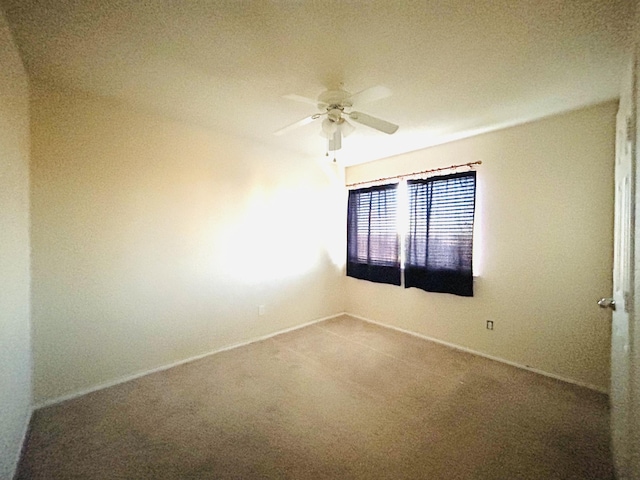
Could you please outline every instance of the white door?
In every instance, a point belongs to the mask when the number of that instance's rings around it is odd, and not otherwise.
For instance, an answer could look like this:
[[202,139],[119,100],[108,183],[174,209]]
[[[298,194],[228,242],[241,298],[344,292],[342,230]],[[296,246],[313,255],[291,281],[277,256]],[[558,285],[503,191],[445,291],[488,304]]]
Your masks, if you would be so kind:
[[[611,382],[610,391],[612,446],[617,475],[619,480],[635,478],[630,466],[631,420],[630,374],[631,370],[629,321],[632,316],[634,285],[634,253],[635,211],[634,207],[635,187],[635,172],[633,165],[635,151],[636,99],[636,78],[635,59],[632,60],[624,80],[617,119],[616,136],[614,252],[612,321],[611,342]],[[601,306],[609,306],[607,299],[603,299]]]

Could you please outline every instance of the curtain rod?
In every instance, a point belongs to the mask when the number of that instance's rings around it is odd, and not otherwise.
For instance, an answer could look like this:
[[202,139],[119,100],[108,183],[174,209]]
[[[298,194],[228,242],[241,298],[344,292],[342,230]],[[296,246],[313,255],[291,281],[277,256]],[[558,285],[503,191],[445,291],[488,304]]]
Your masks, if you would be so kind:
[[408,177],[423,175],[429,173],[460,168],[465,167],[470,167],[482,164],[482,161],[476,161],[463,164],[454,165],[427,170],[400,175],[386,177],[365,181],[351,183],[346,185],[346,187],[349,187],[366,184],[370,184],[388,180],[402,179]]

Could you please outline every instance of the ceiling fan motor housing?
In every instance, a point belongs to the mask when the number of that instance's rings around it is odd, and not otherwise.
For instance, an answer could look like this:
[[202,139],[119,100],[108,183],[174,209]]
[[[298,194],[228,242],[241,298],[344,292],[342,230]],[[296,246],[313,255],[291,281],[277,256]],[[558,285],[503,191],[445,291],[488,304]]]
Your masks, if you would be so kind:
[[336,105],[331,105],[328,109],[328,119],[333,122],[338,122],[341,120],[343,109]]

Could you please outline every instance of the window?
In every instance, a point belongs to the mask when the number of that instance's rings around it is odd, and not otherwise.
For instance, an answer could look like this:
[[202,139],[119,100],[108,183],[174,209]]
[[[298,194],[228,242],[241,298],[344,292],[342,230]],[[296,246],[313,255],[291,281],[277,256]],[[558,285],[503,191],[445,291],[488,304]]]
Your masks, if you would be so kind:
[[355,278],[397,285],[401,285],[400,256],[400,244],[397,223],[397,185],[385,185],[349,191],[348,203],[347,256],[347,275]]
[[[400,258],[404,258],[404,288],[414,287],[433,292],[450,293],[462,296],[473,296],[472,249],[475,206],[476,172],[472,171],[407,182],[407,199],[400,204],[397,185],[387,185],[349,191],[347,247],[347,276],[383,283],[401,285]],[[407,212],[408,224],[403,253],[399,248],[398,211]]]
[[427,291],[449,293],[465,296],[473,296],[472,252],[475,199],[476,172],[468,172],[419,180],[408,181],[409,229],[406,240],[405,287],[417,287]]

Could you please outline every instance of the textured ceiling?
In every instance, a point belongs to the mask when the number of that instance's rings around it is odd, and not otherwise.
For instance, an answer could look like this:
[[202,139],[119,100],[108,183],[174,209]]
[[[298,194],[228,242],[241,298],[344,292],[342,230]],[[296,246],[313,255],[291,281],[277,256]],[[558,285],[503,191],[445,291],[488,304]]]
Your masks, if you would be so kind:
[[342,85],[353,93],[374,85],[383,85],[394,91],[391,97],[356,108],[400,125],[398,132],[391,136],[361,126],[344,141],[337,160],[345,164],[355,164],[410,151],[470,134],[519,123],[617,97],[624,55],[624,40],[632,2],[625,0],[523,0],[325,1],[83,0],[0,0],[31,78],[63,88],[73,88],[113,97],[189,122],[194,122],[241,138],[315,157],[323,157],[326,147],[318,121],[277,137],[274,131],[315,112],[315,107],[281,97],[291,93],[314,98],[324,90]]

